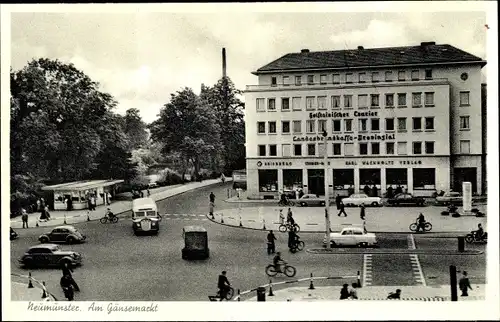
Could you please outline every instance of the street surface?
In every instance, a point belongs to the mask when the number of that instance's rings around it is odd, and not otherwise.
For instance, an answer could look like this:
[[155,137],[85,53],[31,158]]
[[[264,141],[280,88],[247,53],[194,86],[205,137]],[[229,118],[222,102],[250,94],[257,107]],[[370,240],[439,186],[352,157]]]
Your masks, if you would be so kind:
[[[230,184],[220,184],[188,192],[158,202],[160,212],[170,214],[162,219],[159,236],[133,236],[130,219],[121,218],[117,224],[101,224],[97,221],[73,224],[87,235],[87,243],[78,245],[62,245],[62,249],[71,249],[83,253],[83,266],[75,269],[74,276],[82,291],[76,294],[75,300],[130,301],[208,301],[207,296],[217,292],[217,276],[223,270],[227,270],[229,279],[235,289],[247,290],[269,282],[264,270],[273,258],[266,251],[266,232],[229,227],[208,221],[206,217],[209,192],[213,191],[216,196],[216,208],[230,209],[239,206],[234,203],[224,203]],[[312,272],[316,276],[355,276],[358,271],[370,273],[371,285],[422,285],[421,275],[427,285],[448,284],[448,265],[456,265],[458,270],[468,270],[472,284],[485,283],[486,254],[474,255],[418,255],[420,270],[414,268],[415,260],[409,255],[373,254],[369,262],[366,255],[353,253],[337,254],[314,254],[304,251],[292,254],[286,249],[287,235],[276,232],[277,239],[277,250],[281,250],[286,261],[297,268],[296,278],[309,277]],[[182,228],[187,225],[202,225],[208,230],[210,257],[207,261],[186,261],[181,259],[181,249],[183,245]],[[11,272],[27,274],[27,270],[19,267],[17,260],[28,247],[38,244],[38,237],[41,233],[53,229],[40,227],[27,230],[17,229],[20,239],[11,242]],[[414,244],[417,249],[457,249],[457,238],[430,238],[424,235],[414,235]],[[46,283],[49,290],[60,299],[64,298],[59,285],[61,271],[57,269],[31,269],[33,277]],[[381,248],[411,248],[408,234],[377,234]],[[323,233],[309,233],[300,235],[307,248],[321,248]],[[346,280],[329,280],[321,285],[338,285],[357,281],[351,278]],[[466,245],[467,248],[485,250],[485,245]],[[291,278],[276,276],[273,281],[284,281]],[[259,204],[245,203],[240,207],[257,207]]]

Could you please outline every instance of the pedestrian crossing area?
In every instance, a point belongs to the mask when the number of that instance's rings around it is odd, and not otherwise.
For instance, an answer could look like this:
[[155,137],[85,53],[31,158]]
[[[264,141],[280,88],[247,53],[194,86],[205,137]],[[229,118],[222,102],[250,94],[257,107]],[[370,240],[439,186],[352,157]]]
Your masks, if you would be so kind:
[[205,214],[187,214],[173,213],[169,213],[167,214],[162,214],[162,219],[171,220],[185,220],[202,221],[206,221],[208,220]]

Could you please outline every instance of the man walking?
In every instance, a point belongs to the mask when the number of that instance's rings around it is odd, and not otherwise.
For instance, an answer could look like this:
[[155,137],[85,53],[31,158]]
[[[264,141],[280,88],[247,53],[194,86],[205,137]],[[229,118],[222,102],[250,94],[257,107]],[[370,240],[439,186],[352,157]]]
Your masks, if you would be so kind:
[[361,205],[360,216],[361,220],[365,220],[365,207],[363,202]]
[[468,275],[466,271],[463,271],[463,276],[460,278],[459,283],[459,287],[462,292],[461,296],[468,296],[468,289],[472,290],[472,288],[470,284],[470,282],[467,276]]
[[71,285],[75,291],[79,292],[80,291],[79,287],[74,279],[73,280],[72,274],[73,270],[69,267],[67,263],[65,263],[62,268],[62,271],[63,277],[66,276],[68,281]]
[[212,191],[209,196],[209,199],[211,203],[215,203],[215,196]]
[[21,215],[21,217],[23,225],[23,229],[25,228],[29,228],[28,225],[28,216],[26,210],[23,208],[21,208],[22,217]]
[[270,230],[267,236],[267,249],[268,255],[276,253],[275,252],[275,242],[276,238],[272,230]]
[[209,214],[213,220],[214,218],[214,213],[213,215],[214,210],[214,206],[215,206],[213,202],[209,202]]
[[345,207],[341,199],[337,207],[337,208],[339,211],[338,216],[341,216],[342,213],[345,217],[347,217],[347,213],[345,211]]

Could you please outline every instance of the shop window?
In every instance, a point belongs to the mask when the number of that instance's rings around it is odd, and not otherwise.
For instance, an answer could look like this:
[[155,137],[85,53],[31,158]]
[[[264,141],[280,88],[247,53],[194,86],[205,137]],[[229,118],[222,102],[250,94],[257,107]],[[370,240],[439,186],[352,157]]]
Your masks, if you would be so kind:
[[320,96],[317,98],[318,104],[318,109],[327,109],[326,102],[326,96]]
[[421,131],[422,129],[422,121],[421,117],[414,117],[412,118],[413,124],[413,131]]
[[470,128],[470,124],[469,120],[470,120],[469,116],[460,116],[460,130],[469,130]]
[[433,76],[432,69],[426,69],[425,72],[425,79],[428,80],[433,79]]
[[300,133],[302,132],[301,125],[301,121],[299,120],[295,121],[293,121],[293,133]]
[[265,122],[258,122],[257,126],[258,128],[258,134],[265,134]]
[[271,77],[271,86],[276,86],[277,84],[277,77],[273,77],[275,76]]
[[366,81],[366,73],[362,72],[363,73],[358,73],[359,81],[359,83],[365,83]]
[[422,106],[422,94],[420,93],[412,93],[412,107],[414,108],[418,108]]
[[419,70],[412,70],[411,74],[411,78],[413,81],[418,80],[419,80]]
[[339,109],[340,107],[340,96],[339,96],[336,95],[331,97],[332,105],[332,109]]
[[406,118],[397,118],[398,124],[398,132],[406,132],[407,128],[406,127]]
[[386,118],[385,121],[386,124],[385,129],[387,131],[394,131],[394,118]]
[[470,154],[470,141],[468,140],[461,140],[460,143],[460,153],[463,154]]
[[333,143],[333,155],[341,155],[341,143]]
[[372,82],[375,83],[380,81],[379,76],[379,72],[372,72]]
[[263,98],[257,98],[256,101],[256,105],[257,111],[265,111],[265,99]]
[[425,117],[425,130],[429,130],[430,131],[434,130],[434,117]]
[[299,189],[302,189],[303,185],[303,173],[301,169],[284,169],[283,172],[283,190],[285,193],[295,191]]
[[327,131],[327,121],[325,120],[318,120],[318,133],[324,133],[322,132]]
[[283,76],[283,85],[285,86],[289,86],[290,84],[290,77],[288,76]]
[[425,153],[428,154],[434,154],[434,142],[430,142],[428,141],[426,142],[425,143]]
[[278,171],[276,170],[258,170],[259,190],[261,192],[274,192],[278,191],[278,187],[277,178]]
[[391,78],[393,78],[392,71],[386,71],[385,74],[385,81],[388,82],[392,82],[393,79]]
[[460,106],[469,106],[469,96],[470,92],[466,91],[462,91],[464,92],[460,92]]
[[307,77],[307,81],[308,85],[313,85],[314,83],[314,75],[308,75]]
[[272,134],[276,134],[276,123],[275,121],[271,121],[268,123],[269,129],[269,133]]
[[289,144],[282,144],[282,156],[285,157],[290,157],[291,155],[291,145]]
[[332,119],[332,124],[333,132],[341,132],[341,120],[335,119],[333,121]]
[[352,143],[345,143],[344,146],[344,152],[345,156],[354,156],[354,144]]
[[404,71],[399,71],[398,74],[398,80],[401,81],[405,81],[406,79],[406,72]]
[[359,154],[362,155],[367,155],[368,153],[368,144],[366,143],[359,143]]
[[371,154],[374,155],[379,155],[380,153],[380,143],[371,143]]
[[374,118],[372,119],[371,120],[371,130],[374,131],[379,131],[380,129],[379,119]]
[[400,155],[407,155],[407,142],[397,142],[397,154]]
[[344,95],[344,107],[347,108],[352,108],[352,95]]
[[394,94],[385,94],[385,107],[388,108],[393,108],[394,106]]
[[307,120],[306,123],[306,132],[309,133],[315,133],[315,120]]
[[295,85],[298,86],[302,85],[301,79],[302,81],[302,76],[295,76]]
[[292,101],[293,110],[301,110],[301,97],[294,97],[293,96]]
[[433,168],[414,168],[413,171],[413,189],[416,190],[434,190],[436,189],[435,182],[435,169]]
[[360,189],[362,189],[365,194],[369,196],[378,196],[379,191],[377,187],[378,186],[380,187],[381,180],[380,176],[381,169],[360,169],[359,172]]
[[398,93],[398,107],[402,107],[402,108],[406,107],[406,93]]
[[316,144],[308,144],[307,146],[308,156],[315,156],[316,154]]
[[344,128],[345,132],[350,132],[354,131],[352,129],[352,119],[344,119]]
[[276,109],[276,99],[274,98],[269,98],[268,101],[268,110],[273,111],[277,110]]
[[408,180],[408,173],[407,169],[401,168],[387,168],[386,170],[385,168],[386,174],[386,183],[388,187],[392,188],[387,190],[388,194],[390,194],[394,195],[398,193],[400,193],[400,188],[402,191],[402,188],[407,186]]
[[283,111],[289,111],[290,109],[290,99],[288,98],[282,98],[282,102],[280,103],[282,103],[281,108]]
[[332,77],[332,83],[335,84],[340,84],[340,74],[333,74]]
[[266,146],[264,145],[260,145],[258,146],[259,156],[266,156]]
[[359,131],[362,132],[366,132],[367,130],[367,119],[359,119]]
[[434,105],[434,92],[426,92],[425,95],[425,106],[428,107],[433,107]]
[[386,142],[386,154],[389,155],[394,155],[395,151],[394,150],[394,143],[392,142]]
[[381,107],[379,105],[379,99],[380,95],[378,94],[372,94],[370,95],[371,99],[371,108],[377,108]]
[[345,75],[346,83],[353,83],[353,74],[351,73],[346,73]]
[[302,145],[300,144],[294,144],[294,156],[301,156],[302,154]]
[[327,82],[327,75],[323,74],[324,75],[320,75],[320,84],[326,84]]
[[413,142],[413,154],[417,155],[422,154],[422,143],[420,142]]
[[285,133],[290,133],[290,121],[282,121],[282,133],[287,134]]
[[358,95],[358,107],[359,109],[366,108],[368,107],[367,103],[368,95]]
[[306,108],[307,110],[311,110],[315,109],[315,97],[306,97]]
[[269,145],[269,156],[277,156],[277,145],[273,144],[271,145]]
[[352,169],[333,169],[334,185],[335,185],[334,189],[338,189],[341,190],[345,189],[354,188],[354,170]]

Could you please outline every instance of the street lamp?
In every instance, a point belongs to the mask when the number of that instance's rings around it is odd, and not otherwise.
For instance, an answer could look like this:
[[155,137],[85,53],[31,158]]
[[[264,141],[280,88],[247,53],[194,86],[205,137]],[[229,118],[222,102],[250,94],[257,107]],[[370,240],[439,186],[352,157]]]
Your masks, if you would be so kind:
[[328,171],[327,140],[327,134],[326,130],[323,130],[324,144],[324,171],[325,193],[325,224],[326,242],[326,247],[329,248],[330,246],[330,227],[329,206],[329,187],[327,177],[328,179]]

